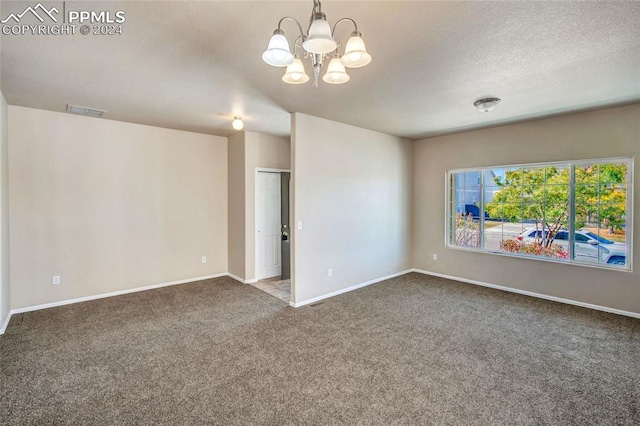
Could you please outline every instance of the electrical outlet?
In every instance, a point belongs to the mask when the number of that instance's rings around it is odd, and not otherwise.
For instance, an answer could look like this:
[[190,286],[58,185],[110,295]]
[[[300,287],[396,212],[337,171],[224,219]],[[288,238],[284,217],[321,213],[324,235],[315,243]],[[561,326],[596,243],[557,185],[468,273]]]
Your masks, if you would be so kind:
[[207,258],[206,256],[202,256],[202,262],[203,264],[207,263]]
[[298,221],[298,227],[297,225],[298,230],[302,230],[302,221]]
[[435,262],[436,261],[438,260],[438,257],[436,253],[433,253],[432,258]]
[[332,273],[333,275],[332,269],[328,269],[328,277],[332,277]]
[[52,284],[55,285],[61,284],[60,283],[61,281],[60,276],[53,276],[52,280]]

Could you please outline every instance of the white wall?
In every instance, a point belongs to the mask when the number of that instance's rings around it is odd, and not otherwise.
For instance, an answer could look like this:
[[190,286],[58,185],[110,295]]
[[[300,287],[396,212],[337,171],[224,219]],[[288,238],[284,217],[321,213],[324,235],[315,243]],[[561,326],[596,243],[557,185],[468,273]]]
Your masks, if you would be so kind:
[[4,331],[5,321],[7,320],[10,309],[10,288],[9,265],[9,210],[8,157],[8,105],[0,92],[0,334]]
[[[155,284],[227,272],[227,142],[225,138],[20,107],[9,106],[9,171],[11,308],[15,309]],[[53,275],[61,275],[61,285],[52,285]],[[208,256],[208,264],[201,263],[201,256]]]
[[[302,114],[295,113],[292,118],[292,155],[294,198],[292,251],[295,264],[292,273],[295,289],[292,301],[299,304],[410,268],[411,176],[411,142],[388,135]],[[298,221],[303,223],[302,231],[295,228]],[[328,268],[333,269],[333,277],[328,277]]]
[[[640,273],[638,263],[640,256],[640,234],[637,230],[640,223],[640,174],[637,169],[637,160],[640,156],[640,105],[615,108],[439,137],[416,142],[414,146],[414,187],[413,264],[415,268],[448,275],[630,312],[640,313]],[[607,270],[486,254],[445,248],[445,172],[450,169],[538,162],[635,156],[634,203],[633,272]],[[432,260],[432,253],[438,253],[438,261]]]

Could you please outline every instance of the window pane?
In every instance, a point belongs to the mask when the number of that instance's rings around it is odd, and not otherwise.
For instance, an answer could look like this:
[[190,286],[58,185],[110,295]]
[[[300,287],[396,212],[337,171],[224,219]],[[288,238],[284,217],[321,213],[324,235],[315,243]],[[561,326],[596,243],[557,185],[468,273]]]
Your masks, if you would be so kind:
[[550,203],[557,203],[561,202],[563,203],[567,203],[569,198],[569,186],[562,184],[554,184],[550,185],[546,185],[544,193],[545,202]]
[[474,247],[480,247],[479,223],[480,207],[479,209],[480,195],[480,171],[473,171],[469,172],[461,172],[452,174],[451,181],[454,187],[450,218],[451,228],[450,243],[457,246]]
[[575,196],[576,208],[584,205],[598,202],[599,193],[599,189],[598,185],[575,185]]
[[598,184],[598,169],[597,165],[591,164],[583,164],[575,166],[575,181],[576,185],[591,185]]
[[545,204],[544,216],[545,228],[557,228],[557,227],[567,223],[568,217],[568,203],[564,204]]
[[457,213],[455,219],[455,231],[453,236],[454,240],[452,242],[454,245],[468,247],[480,247],[480,233],[478,221],[473,219],[471,215],[464,216],[464,215]]
[[519,168],[511,168],[505,169],[504,180],[504,186],[509,186],[522,187],[522,177],[523,171]]
[[485,187],[499,188],[500,187],[505,186],[505,169],[496,168],[494,169],[489,169],[484,171],[484,183]]
[[574,259],[580,262],[626,268],[627,264],[627,254],[629,250],[629,243],[626,238],[627,216],[627,162],[611,162],[576,166],[575,171],[576,184],[575,188],[574,245]]
[[529,234],[527,226],[521,222],[513,223],[506,222],[501,224],[500,228],[501,238],[498,245],[499,250],[510,253],[522,253],[522,240],[527,237],[523,233]]
[[539,205],[545,201],[545,189],[543,185],[541,186],[524,186],[523,189],[522,198],[523,202],[528,203],[534,203]]
[[603,163],[599,165],[599,180],[600,184],[625,184],[627,175],[627,167],[626,163]]
[[523,185],[528,186],[543,186],[545,181],[545,167],[532,167],[530,168],[523,168]]
[[520,203],[503,203],[502,205],[503,207],[504,217],[507,221],[512,222],[516,222],[520,223],[523,219],[523,205]]

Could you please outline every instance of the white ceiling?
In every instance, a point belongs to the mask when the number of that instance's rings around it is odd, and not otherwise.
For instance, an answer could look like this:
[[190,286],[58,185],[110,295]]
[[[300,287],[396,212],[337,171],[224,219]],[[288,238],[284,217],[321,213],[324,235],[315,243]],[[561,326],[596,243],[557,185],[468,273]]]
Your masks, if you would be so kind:
[[[354,17],[374,60],[365,68],[349,70],[351,81],[343,85],[291,86],[280,81],[284,69],[267,66],[260,58],[281,16],[290,15],[305,23],[310,15],[312,1],[96,2],[66,2],[66,9],[126,11],[123,35],[102,36],[90,35],[59,36],[3,35],[1,42],[1,90],[9,104],[64,112],[67,103],[107,110],[104,118],[225,136],[234,133],[230,126],[233,115],[244,116],[246,130],[282,135],[290,134],[289,112],[300,112],[412,139],[594,108],[640,101],[640,2],[525,1],[521,2],[323,1],[323,10],[332,24],[340,17]],[[496,111],[481,114],[473,106],[473,100],[490,95],[503,98]],[[1,2],[2,19],[38,1]],[[346,25],[338,27],[337,37],[345,42],[351,29]],[[283,28],[289,37],[298,30],[291,22],[284,22]],[[43,2],[61,8],[62,2]]]

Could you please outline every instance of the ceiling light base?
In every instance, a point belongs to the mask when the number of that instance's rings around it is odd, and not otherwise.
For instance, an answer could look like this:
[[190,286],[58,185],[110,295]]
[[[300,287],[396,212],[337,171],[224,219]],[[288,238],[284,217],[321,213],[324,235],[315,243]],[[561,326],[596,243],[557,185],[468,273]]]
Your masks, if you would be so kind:
[[488,112],[494,110],[501,101],[501,98],[497,98],[493,97],[495,98],[485,98],[479,99],[474,102],[474,106],[481,112]]

